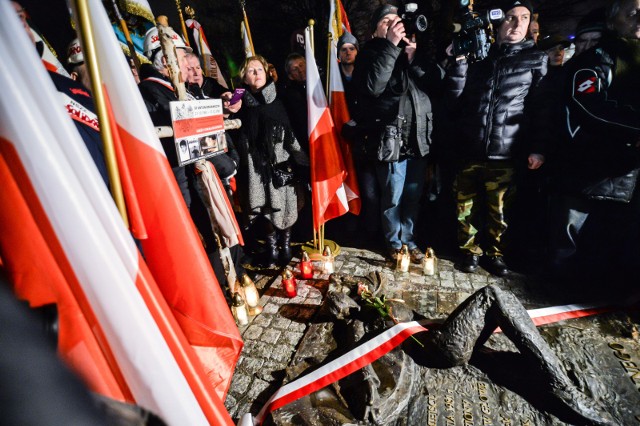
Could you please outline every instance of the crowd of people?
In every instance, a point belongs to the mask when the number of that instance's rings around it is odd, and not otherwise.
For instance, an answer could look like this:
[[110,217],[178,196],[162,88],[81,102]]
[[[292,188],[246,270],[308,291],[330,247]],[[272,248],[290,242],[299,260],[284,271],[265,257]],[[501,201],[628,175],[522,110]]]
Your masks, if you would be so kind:
[[[505,16],[493,25],[493,41],[485,59],[455,54],[452,46],[436,59],[408,31],[394,6],[385,3],[374,12],[369,25],[370,38],[361,41],[347,31],[337,40],[339,65],[351,121],[339,131],[352,148],[362,207],[359,216],[348,214],[327,225],[327,235],[343,244],[380,250],[392,261],[406,245],[414,262],[421,262],[427,245],[457,248],[457,269],[474,274],[481,265],[494,275],[504,276],[514,267],[539,267],[553,277],[594,277],[594,265],[604,272],[632,273],[639,254],[637,242],[640,232],[638,191],[640,131],[640,0],[612,0],[606,8],[586,12],[575,31],[573,42],[556,34],[545,34],[545,17],[534,13],[530,0],[501,0],[498,4]],[[189,100],[213,98],[222,99],[225,118],[240,118],[242,127],[226,132],[226,152],[206,159],[214,165],[242,226],[246,246],[232,248],[240,273],[243,263],[263,266],[286,265],[292,257],[291,239],[304,243],[312,234],[305,57],[294,51],[286,59],[280,80],[273,64],[259,54],[245,59],[234,86],[246,89],[240,101],[231,103],[234,91],[203,73],[203,60],[174,32],[178,64]],[[154,26],[145,37],[144,53],[150,63],[132,71],[153,122],[158,127],[171,125],[170,102],[178,99],[169,77],[169,69]],[[214,259],[219,245],[205,240],[214,238],[208,216],[198,197],[195,165],[182,165],[172,135],[160,138],[185,202]],[[67,62],[73,85],[90,85],[80,46],[76,39],[70,45]],[[102,154],[94,136],[89,146],[98,164]],[[217,274],[222,266],[212,260]]]

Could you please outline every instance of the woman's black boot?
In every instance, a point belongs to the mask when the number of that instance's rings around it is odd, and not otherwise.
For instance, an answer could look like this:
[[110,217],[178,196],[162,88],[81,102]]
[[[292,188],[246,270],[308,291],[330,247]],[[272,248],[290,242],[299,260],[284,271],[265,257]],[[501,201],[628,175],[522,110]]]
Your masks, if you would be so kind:
[[265,266],[270,267],[274,267],[278,258],[277,236],[275,230],[274,232],[267,234],[265,240],[265,246],[266,244],[264,255],[264,262]]
[[286,229],[277,231],[278,235],[278,240],[280,250],[279,255],[279,265],[283,266],[287,265],[290,261],[292,257],[291,249],[290,245],[291,237],[291,227]]

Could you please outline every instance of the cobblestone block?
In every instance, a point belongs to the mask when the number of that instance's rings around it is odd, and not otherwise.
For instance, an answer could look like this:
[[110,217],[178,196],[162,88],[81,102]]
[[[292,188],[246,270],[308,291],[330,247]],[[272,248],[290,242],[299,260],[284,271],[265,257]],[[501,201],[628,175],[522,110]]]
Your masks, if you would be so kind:
[[261,339],[261,341],[269,344],[275,344],[278,340],[280,336],[282,333],[282,331],[274,329],[266,329],[263,333]]
[[265,329],[261,327],[256,325],[252,325],[243,333],[242,334],[245,339],[254,340],[258,340],[262,334],[264,330]]
[[278,345],[273,347],[270,355],[270,358],[278,362],[283,362],[288,361],[291,357],[293,353],[293,347],[286,345]]
[[281,343],[285,343],[292,346],[297,346],[297,345],[302,338],[304,334],[305,333],[299,332],[285,331],[282,335],[280,341]]
[[252,375],[259,371],[264,363],[264,359],[255,357],[246,358],[240,366],[240,370]]
[[259,326],[265,328],[269,326],[274,318],[274,315],[271,313],[266,313],[264,308],[262,313],[254,317],[251,323],[251,325],[255,326]]
[[252,381],[252,377],[242,373],[239,373],[234,375],[230,388],[235,395],[243,395],[247,390]]
[[446,288],[451,289],[455,288],[455,284],[453,279],[444,279],[444,278],[440,280],[440,285],[442,288]]
[[287,318],[281,317],[275,317],[271,323],[271,327],[277,329],[282,330],[286,330],[291,324],[291,320]]
[[277,314],[279,310],[280,306],[279,304],[275,303],[268,303],[264,305],[263,306],[263,310],[262,314]]
[[231,390],[227,395],[224,402],[225,407],[229,413],[232,417],[235,415],[235,410],[237,407],[237,401],[232,394]]
[[307,326],[303,323],[297,322],[293,321],[289,327],[290,332],[291,331],[300,332],[304,332]]

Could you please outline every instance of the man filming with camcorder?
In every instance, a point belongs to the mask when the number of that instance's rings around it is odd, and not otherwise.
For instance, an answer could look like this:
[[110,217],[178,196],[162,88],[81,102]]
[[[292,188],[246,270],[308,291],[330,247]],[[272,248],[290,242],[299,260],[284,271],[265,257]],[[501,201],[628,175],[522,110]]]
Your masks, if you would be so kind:
[[[457,134],[452,135],[456,145],[456,157],[460,162],[455,181],[458,221],[458,243],[464,257],[458,269],[469,273],[477,271],[482,254],[487,257],[486,269],[495,275],[504,276],[509,272],[503,259],[504,249],[503,236],[507,228],[505,217],[505,206],[513,192],[514,173],[516,169],[538,169],[544,162],[544,133],[550,108],[546,104],[549,98],[543,92],[544,78],[547,72],[547,55],[535,47],[534,41],[525,38],[533,12],[530,0],[506,0],[499,4],[503,14],[487,13],[482,16],[502,16],[502,19],[489,22],[495,30],[495,42],[486,49],[469,49],[469,55],[453,57],[456,44],[464,47],[465,43],[453,43],[447,50],[453,64],[447,71],[445,99],[452,109]],[[482,240],[486,245],[482,248],[476,235],[478,231],[478,212],[486,213],[480,220],[484,234]],[[472,40],[482,40],[481,36]]]
[[427,19],[418,12],[415,4],[406,4],[402,9],[389,5],[383,5],[376,9],[370,22],[371,38],[360,51],[356,60],[353,79],[358,95],[359,112],[355,118],[361,144],[356,149],[363,148],[371,166],[368,170],[358,170],[358,174],[367,173],[376,177],[380,190],[381,226],[390,258],[395,260],[403,245],[407,245],[413,262],[419,262],[424,256],[414,240],[414,227],[419,210],[426,170],[426,157],[429,152],[431,142],[430,138],[433,127],[431,105],[426,86],[441,81],[442,77],[437,65],[429,63],[418,49],[415,40],[415,32],[427,30]]

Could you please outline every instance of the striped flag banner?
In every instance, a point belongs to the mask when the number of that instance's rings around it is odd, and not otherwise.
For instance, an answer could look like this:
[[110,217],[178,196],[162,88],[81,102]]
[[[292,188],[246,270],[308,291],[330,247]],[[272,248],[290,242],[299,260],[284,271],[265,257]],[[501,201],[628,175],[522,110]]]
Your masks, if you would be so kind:
[[340,1],[338,0],[339,6],[337,11],[335,0],[330,0],[329,28],[328,29],[331,36],[330,48],[328,53],[330,66],[329,73],[329,106],[336,130],[335,135],[341,151],[347,175],[344,182],[344,187],[348,202],[349,210],[352,214],[359,215],[361,208],[360,192],[355,167],[353,156],[353,150],[350,141],[346,140],[341,136],[340,131],[347,122],[351,119],[347,104],[338,58],[337,43],[339,38],[343,33],[340,16],[342,10]]
[[[337,381],[373,362],[388,353],[414,334],[429,330],[416,321],[398,324],[336,359],[312,372],[285,385],[276,392],[266,403],[254,419],[249,412],[240,419],[239,426],[248,426],[261,425],[268,414],[296,400],[323,388],[328,385]],[[536,326],[549,324],[564,320],[579,318],[611,311],[619,307],[611,304],[572,304],[531,310],[527,311]],[[628,302],[625,306],[630,306],[638,302]]]
[[[196,230],[138,89],[132,77],[128,64],[120,51],[101,0],[86,0],[89,6],[89,12],[96,52],[104,89],[110,100],[116,129],[122,143],[125,159],[138,199],[138,203],[148,238],[141,240],[146,263],[181,330],[198,358],[207,382],[205,387],[198,386],[204,406],[214,407],[214,411],[226,419],[228,415],[222,403],[228,390],[233,372],[243,344],[239,332]],[[208,388],[213,389],[215,395],[209,395]],[[191,376],[199,381],[200,373]],[[190,350],[184,359],[190,358]]]
[[[86,300],[97,321],[105,339],[99,342],[111,351],[136,402],[159,415],[172,425],[186,424],[205,425],[209,423],[176,361],[157,323],[138,290],[153,281],[102,180],[83,142],[65,111],[61,100],[9,2],[0,2],[0,37],[13,42],[0,44],[0,55],[12,61],[0,61],[0,86],[4,90],[0,102],[0,152],[34,216],[38,218],[38,226],[77,301]],[[74,350],[82,351],[80,343]]]
[[305,30],[305,51],[307,79],[307,100],[308,130],[311,174],[312,206],[314,229],[318,229],[329,220],[344,214],[349,211],[349,207],[344,183],[347,176],[341,151],[337,139],[334,123],[329,110],[310,42],[311,35],[309,26]]

